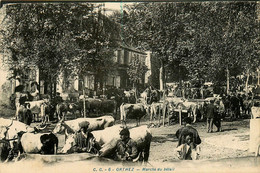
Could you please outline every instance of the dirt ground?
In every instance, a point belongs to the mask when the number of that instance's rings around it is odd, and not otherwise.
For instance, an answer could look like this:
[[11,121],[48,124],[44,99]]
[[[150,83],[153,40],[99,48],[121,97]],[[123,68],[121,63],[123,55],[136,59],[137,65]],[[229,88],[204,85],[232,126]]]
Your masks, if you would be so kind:
[[[200,160],[218,159],[227,158],[231,158],[249,156],[253,154],[248,152],[249,140],[249,119],[245,119],[247,120],[242,120],[230,122],[222,122],[222,132],[207,133],[206,122],[201,122],[193,124],[192,126],[197,129],[202,140],[201,147]],[[151,146],[151,151],[150,160],[162,162],[172,161],[177,159],[176,155],[174,150],[177,145],[177,139],[175,136],[175,132],[182,126],[178,125],[173,125],[169,126],[155,128],[150,128],[153,134],[153,138]],[[214,131],[216,131],[216,127],[214,127]]]

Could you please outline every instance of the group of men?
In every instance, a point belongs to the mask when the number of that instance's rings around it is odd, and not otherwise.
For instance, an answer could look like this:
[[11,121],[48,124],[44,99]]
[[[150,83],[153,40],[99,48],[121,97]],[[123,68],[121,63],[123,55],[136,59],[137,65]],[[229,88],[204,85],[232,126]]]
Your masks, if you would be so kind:
[[182,97],[188,99],[198,99],[205,98],[213,96],[213,91],[207,87],[196,88],[192,88],[188,86],[178,86],[174,88],[175,87],[169,86],[168,85],[167,92],[167,93],[171,93],[177,97]]
[[252,101],[249,97],[249,96],[233,93],[230,94],[226,96],[223,96],[223,101],[225,108],[225,112],[226,116],[230,116],[233,119],[241,118],[242,117],[240,109],[241,111],[242,109],[242,113],[246,115],[246,114],[250,114],[250,109],[252,105]]

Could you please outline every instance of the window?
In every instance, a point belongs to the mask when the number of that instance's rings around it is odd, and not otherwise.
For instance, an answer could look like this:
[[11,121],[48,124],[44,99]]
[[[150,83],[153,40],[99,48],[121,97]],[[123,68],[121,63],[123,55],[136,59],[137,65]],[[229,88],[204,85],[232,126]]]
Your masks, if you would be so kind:
[[118,51],[117,57],[118,63],[121,64],[122,64],[122,59],[121,58],[122,54],[122,50],[118,50],[117,53]]
[[118,63],[118,52],[117,49],[114,53],[113,61],[116,63],[117,61]]
[[129,63],[129,51],[125,50],[124,55],[124,64],[128,65]]

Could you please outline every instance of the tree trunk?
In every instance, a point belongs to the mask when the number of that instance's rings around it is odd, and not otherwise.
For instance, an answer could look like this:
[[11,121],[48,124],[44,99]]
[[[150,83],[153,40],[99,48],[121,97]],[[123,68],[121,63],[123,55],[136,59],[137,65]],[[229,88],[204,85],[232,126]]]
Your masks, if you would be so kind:
[[160,72],[159,76],[160,84],[160,90],[164,90],[165,82],[164,69],[164,65],[162,61],[161,63]]
[[135,82],[133,82],[133,87],[135,99],[135,104],[137,102],[137,98],[136,87]]
[[86,117],[86,109],[85,96],[85,84],[83,79],[83,115],[85,119]]
[[228,87],[230,87],[229,84],[229,70],[227,66],[227,91],[226,91],[228,96],[230,88]]
[[85,96],[86,98],[85,84],[85,79],[84,75],[80,74],[82,75],[77,75],[81,77],[80,78],[84,79],[80,82],[82,82],[82,90],[83,94],[82,92],[83,96],[83,117],[86,118],[86,103]]
[[248,89],[249,75],[249,70],[248,68],[247,73],[246,83],[245,86],[246,90],[246,94],[248,94]]
[[260,68],[258,68],[257,71],[257,85],[260,86]]

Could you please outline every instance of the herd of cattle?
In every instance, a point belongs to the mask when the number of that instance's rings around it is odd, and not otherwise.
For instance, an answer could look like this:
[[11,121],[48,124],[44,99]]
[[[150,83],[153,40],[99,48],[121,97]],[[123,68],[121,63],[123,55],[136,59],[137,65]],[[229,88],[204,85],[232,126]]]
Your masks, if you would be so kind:
[[[44,124],[50,120],[58,119],[58,120],[71,118],[76,119],[84,116],[84,110],[87,117],[97,117],[103,115],[113,115],[116,120],[119,112],[120,114],[120,121],[126,123],[126,119],[136,119],[138,125],[142,117],[149,116],[151,124],[156,118],[159,122],[157,123],[160,124],[162,118],[163,124],[167,121],[170,123],[181,118],[179,112],[181,112],[182,116],[187,116],[192,117],[194,123],[195,121],[205,119],[207,101],[214,99],[220,113],[227,116],[232,113],[232,109],[236,110],[240,110],[240,105],[243,112],[248,115],[250,114],[252,103],[250,100],[244,100],[242,104],[234,105],[230,104],[224,99],[220,97],[211,97],[204,99],[187,99],[180,97],[163,97],[165,98],[155,97],[148,100],[146,92],[142,93],[140,98],[132,102],[130,101],[134,99],[129,99],[132,95],[126,92],[124,96],[126,99],[119,97],[107,99],[105,98],[90,98],[80,99],[76,102],[62,101],[54,104],[47,99],[35,101],[26,101],[24,105],[19,112],[19,120],[30,126],[31,121],[36,121],[40,119]],[[30,114],[34,115],[30,122],[29,117]]]
[[[76,133],[80,128],[79,124],[89,123],[89,129],[93,134],[96,140],[101,147],[100,154],[104,157],[109,157],[116,147],[116,142],[120,139],[119,132],[125,126],[128,119],[137,119],[137,127],[130,129],[131,138],[137,142],[139,153],[143,155],[143,160],[148,161],[149,156],[150,144],[153,136],[147,126],[139,126],[141,118],[149,115],[150,123],[154,123],[155,118],[160,126],[162,120],[163,125],[167,120],[170,125],[171,121],[179,120],[183,116],[188,116],[193,118],[193,122],[204,119],[205,113],[205,104],[210,100],[214,99],[219,111],[225,111],[225,107],[221,97],[212,97],[205,99],[192,99],[188,100],[183,98],[173,97],[168,97],[156,100],[148,104],[144,93],[142,98],[138,99],[137,103],[131,103],[119,102],[115,99],[105,99],[87,98],[79,101],[78,103],[62,102],[58,103],[54,106],[46,99],[35,101],[26,101],[22,109],[19,113],[19,120],[4,119],[0,117],[0,149],[1,161],[11,160],[10,155],[11,152],[19,151],[16,158],[19,158],[21,153],[35,153],[48,154],[67,153],[75,142]],[[49,119],[52,113],[59,120],[55,127],[51,133],[41,133]],[[28,112],[35,115],[39,115],[43,123],[43,127],[30,127],[31,121],[28,122]],[[65,134],[65,143],[62,149],[58,151],[59,142],[56,134]],[[120,119],[124,126],[115,124],[116,115],[120,111]],[[83,118],[83,108],[85,108],[88,118]],[[69,113],[74,116],[71,121],[66,118]],[[91,117],[94,113],[95,117]],[[86,102],[83,104],[83,100]]]

